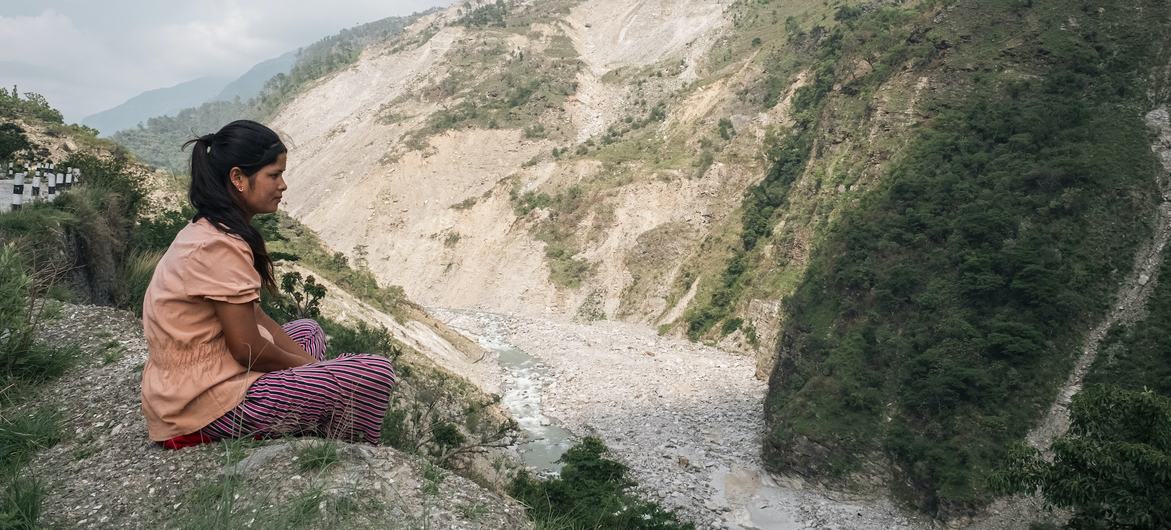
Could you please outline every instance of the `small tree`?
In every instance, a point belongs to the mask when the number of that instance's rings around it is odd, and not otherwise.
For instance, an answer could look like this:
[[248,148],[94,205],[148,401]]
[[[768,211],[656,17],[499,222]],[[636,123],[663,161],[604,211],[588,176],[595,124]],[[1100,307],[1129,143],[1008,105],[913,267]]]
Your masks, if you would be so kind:
[[302,275],[295,271],[282,274],[281,289],[286,295],[286,310],[291,317],[295,319],[320,317],[320,302],[326,293],[326,288],[316,282],[314,276],[310,275],[302,279]]
[[1150,391],[1129,391],[1117,387],[1099,385],[1084,390],[1074,397],[1071,409],[1071,426],[1069,432],[1053,442],[1053,461],[1046,461],[1038,450],[1018,446],[1006,467],[992,477],[993,489],[1005,494],[1042,492],[1049,504],[1074,510],[1075,514],[1069,527],[1087,529],[1146,529],[1171,528],[1171,399]]
[[22,128],[13,123],[0,124],[0,161],[8,160],[15,154],[30,148],[31,146]]

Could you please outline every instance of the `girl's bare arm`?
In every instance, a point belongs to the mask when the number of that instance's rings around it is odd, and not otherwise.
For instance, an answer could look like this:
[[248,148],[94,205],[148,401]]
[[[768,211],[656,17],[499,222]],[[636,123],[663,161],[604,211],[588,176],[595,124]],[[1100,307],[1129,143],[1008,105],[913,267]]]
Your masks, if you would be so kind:
[[262,337],[257,327],[256,312],[252,302],[241,304],[214,301],[215,314],[221,323],[229,350],[237,362],[253,371],[270,372],[309,364],[316,361],[302,351],[289,351]]

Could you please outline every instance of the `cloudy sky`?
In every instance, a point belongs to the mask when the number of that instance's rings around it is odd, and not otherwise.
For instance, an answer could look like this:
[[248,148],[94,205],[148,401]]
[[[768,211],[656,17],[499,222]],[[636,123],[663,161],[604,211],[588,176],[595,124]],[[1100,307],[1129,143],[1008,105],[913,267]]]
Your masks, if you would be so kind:
[[21,92],[40,92],[72,122],[119,104],[146,90],[170,86],[202,76],[237,76],[259,62],[303,46],[343,28],[383,18],[453,4],[453,0],[337,0],[297,3],[275,0],[1,0],[0,5],[0,86],[18,85]]

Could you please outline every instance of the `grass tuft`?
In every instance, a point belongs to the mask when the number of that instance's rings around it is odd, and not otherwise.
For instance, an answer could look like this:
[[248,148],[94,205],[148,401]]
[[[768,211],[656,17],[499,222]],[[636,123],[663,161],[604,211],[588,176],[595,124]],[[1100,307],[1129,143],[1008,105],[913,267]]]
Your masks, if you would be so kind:
[[332,440],[322,440],[304,445],[298,450],[298,466],[302,471],[321,470],[326,468],[340,460],[337,443]]

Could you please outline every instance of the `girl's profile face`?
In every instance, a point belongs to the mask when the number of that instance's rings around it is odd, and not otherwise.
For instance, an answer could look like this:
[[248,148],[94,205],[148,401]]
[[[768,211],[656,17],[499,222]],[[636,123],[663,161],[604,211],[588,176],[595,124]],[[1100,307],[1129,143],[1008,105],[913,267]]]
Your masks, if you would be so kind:
[[244,177],[236,178],[235,174],[238,170],[233,168],[233,183],[236,187],[242,203],[248,216],[259,214],[276,212],[284,191],[288,188],[282,176],[286,168],[287,154],[282,152],[274,162],[261,168],[250,177]]

